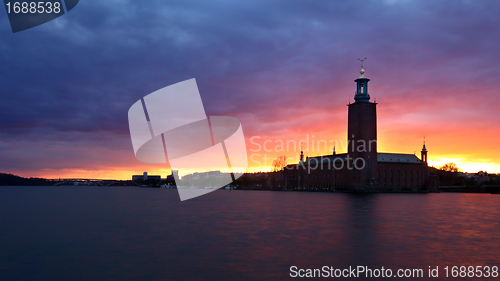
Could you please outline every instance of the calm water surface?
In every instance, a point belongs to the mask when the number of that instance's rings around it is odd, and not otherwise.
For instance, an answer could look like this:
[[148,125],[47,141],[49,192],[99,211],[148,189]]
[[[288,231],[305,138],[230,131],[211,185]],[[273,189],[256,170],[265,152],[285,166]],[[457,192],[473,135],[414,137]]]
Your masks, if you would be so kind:
[[[422,268],[427,276],[428,266],[481,265],[500,266],[500,195],[480,194],[348,194],[219,190],[198,198],[180,202],[176,190],[129,187],[0,187],[0,280],[261,280],[289,280],[290,266],[302,268],[320,268],[325,265],[341,268],[360,265],[375,268]],[[431,280],[452,280],[443,278],[444,270],[440,269],[440,277]]]

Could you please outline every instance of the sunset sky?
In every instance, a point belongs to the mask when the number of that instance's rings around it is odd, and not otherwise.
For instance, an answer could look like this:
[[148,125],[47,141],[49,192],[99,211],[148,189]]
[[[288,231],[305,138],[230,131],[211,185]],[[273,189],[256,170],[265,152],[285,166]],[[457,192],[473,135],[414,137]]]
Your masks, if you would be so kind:
[[[249,154],[262,165],[250,160],[250,171],[269,170],[270,160],[264,165],[264,155],[270,159],[284,154],[296,162],[299,148],[272,152],[255,152],[258,145],[269,139],[268,148],[273,148],[278,140],[334,140],[345,142],[347,138],[347,104],[353,100],[360,64],[357,58],[367,57],[364,66],[369,82],[369,94],[378,104],[378,152],[419,153],[425,136],[430,165],[438,167],[446,162],[454,162],[465,172],[500,172],[500,81],[500,1],[294,1],[290,0],[242,1],[172,1],[82,0],[73,10],[58,19],[20,33],[12,33],[6,12],[0,12],[0,172],[11,173],[26,177],[67,178],[127,178],[145,171],[165,177],[170,171],[168,165],[140,163],[134,156],[128,126],[127,113],[130,106],[142,97],[163,87],[192,78],[196,79],[207,115],[224,115],[236,117],[241,121]],[[304,152],[309,156],[331,153],[329,148]],[[341,146],[336,152],[346,152]]]

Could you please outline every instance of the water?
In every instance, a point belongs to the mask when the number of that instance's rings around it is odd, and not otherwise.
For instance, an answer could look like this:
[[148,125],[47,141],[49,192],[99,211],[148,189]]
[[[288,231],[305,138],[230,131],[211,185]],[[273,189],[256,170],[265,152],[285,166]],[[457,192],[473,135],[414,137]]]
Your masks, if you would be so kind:
[[176,190],[129,187],[0,187],[0,280],[262,280],[289,280],[291,266],[302,268],[320,268],[325,265],[343,269],[350,266],[367,266],[374,269],[383,267],[393,269],[421,268],[427,277],[429,266],[440,266],[439,277],[432,280],[448,280],[453,278],[444,278],[444,266],[479,265],[500,266],[500,225],[499,221],[500,195],[480,194],[348,194],[220,190],[195,199],[180,202]]

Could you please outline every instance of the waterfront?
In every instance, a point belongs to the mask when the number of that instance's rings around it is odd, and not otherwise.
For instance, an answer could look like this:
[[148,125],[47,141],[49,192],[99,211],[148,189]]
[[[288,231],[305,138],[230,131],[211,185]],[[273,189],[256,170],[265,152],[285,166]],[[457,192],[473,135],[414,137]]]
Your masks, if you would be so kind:
[[500,227],[499,219],[500,195],[451,193],[409,194],[368,194],[219,190],[198,198],[180,203],[176,189],[153,189],[133,187],[83,187],[52,186],[48,187],[0,187],[0,280],[289,280],[290,266],[302,268],[316,268],[326,265],[341,268],[360,265],[375,268],[422,268],[427,275],[428,266],[482,265],[499,266],[498,250]]

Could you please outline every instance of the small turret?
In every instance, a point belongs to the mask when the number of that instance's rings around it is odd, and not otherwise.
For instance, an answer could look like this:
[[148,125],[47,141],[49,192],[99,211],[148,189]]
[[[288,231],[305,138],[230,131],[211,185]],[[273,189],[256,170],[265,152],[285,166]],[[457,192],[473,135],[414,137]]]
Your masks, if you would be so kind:
[[427,152],[428,152],[425,145],[425,139],[424,137],[423,147],[421,151],[421,161],[426,163],[426,166],[428,162],[427,157]]

